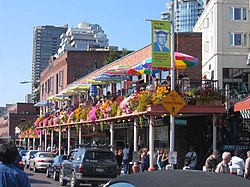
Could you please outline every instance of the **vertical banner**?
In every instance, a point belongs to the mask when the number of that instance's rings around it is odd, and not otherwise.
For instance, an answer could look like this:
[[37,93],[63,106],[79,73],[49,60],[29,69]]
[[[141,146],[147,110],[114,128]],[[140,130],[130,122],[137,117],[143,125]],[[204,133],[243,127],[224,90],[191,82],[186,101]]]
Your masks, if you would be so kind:
[[151,21],[152,27],[152,67],[161,68],[171,68],[171,50],[170,45],[171,47],[170,34],[170,22],[168,21],[157,20],[153,20]]

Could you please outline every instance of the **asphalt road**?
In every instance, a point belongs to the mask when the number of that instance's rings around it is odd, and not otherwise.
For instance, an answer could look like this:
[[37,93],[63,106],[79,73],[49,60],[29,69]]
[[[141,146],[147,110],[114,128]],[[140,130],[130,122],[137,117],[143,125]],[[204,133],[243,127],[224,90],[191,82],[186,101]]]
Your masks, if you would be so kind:
[[[47,178],[45,174],[45,172],[41,172],[33,173],[35,172],[28,170],[30,169],[28,169],[23,170],[27,173],[31,184],[31,187],[60,187],[59,182],[60,181],[55,181],[51,178]],[[92,185],[82,184],[80,185],[83,187],[89,187]],[[68,181],[67,186],[70,186],[70,184]],[[100,187],[102,186],[104,185],[100,185]]]

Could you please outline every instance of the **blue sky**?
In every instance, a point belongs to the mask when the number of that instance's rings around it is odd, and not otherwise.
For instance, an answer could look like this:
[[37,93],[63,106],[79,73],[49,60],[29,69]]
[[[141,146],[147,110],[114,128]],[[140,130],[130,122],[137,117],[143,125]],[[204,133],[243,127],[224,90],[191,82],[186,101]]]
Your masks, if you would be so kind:
[[165,3],[170,0],[128,0],[124,1],[114,0],[90,0],[72,0],[68,1],[64,0],[43,0],[41,1],[27,0],[22,1],[18,0],[1,1],[0,12],[0,23],[1,27],[0,32],[0,88],[0,106],[7,104],[15,103],[24,101],[24,95],[31,92],[31,84],[20,84],[19,81],[26,80],[31,80],[33,33],[33,26],[50,25],[60,26],[67,24],[71,27],[76,27],[79,22],[86,22],[100,24],[107,35],[109,39],[109,44],[118,46],[120,49],[124,48],[133,50],[137,50],[149,44],[151,33],[150,22],[143,21],[145,18],[152,19],[160,19],[161,13],[166,8]]

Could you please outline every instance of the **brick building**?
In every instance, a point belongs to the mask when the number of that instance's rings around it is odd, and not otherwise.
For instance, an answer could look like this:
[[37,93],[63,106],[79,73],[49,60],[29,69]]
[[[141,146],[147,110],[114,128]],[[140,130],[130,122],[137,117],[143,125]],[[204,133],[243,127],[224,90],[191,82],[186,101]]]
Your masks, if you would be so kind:
[[[57,59],[54,59],[41,74],[40,79],[40,87],[41,85],[40,94],[40,100],[44,100],[50,96],[57,94],[62,90],[67,87],[67,85],[96,70],[104,66],[104,61],[109,55],[111,51],[68,51]],[[120,55],[123,51],[117,51]]]
[[33,106],[35,104],[31,103],[18,103],[14,105],[13,105],[8,108],[8,110],[7,114],[1,117],[0,118],[0,142],[4,141],[8,139],[13,139],[17,138],[17,135],[15,133],[15,128],[21,124],[23,122],[28,121],[32,121],[36,119],[37,117],[37,108]]

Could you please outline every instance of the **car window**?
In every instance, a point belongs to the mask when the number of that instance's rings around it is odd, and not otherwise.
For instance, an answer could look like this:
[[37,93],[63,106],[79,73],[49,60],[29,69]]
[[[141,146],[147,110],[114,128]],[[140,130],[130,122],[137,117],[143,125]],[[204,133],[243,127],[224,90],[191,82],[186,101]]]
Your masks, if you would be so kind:
[[39,154],[40,159],[41,158],[48,157],[54,158],[56,156],[54,154],[42,153],[43,154]]
[[85,153],[85,157],[84,157],[86,161],[91,160],[102,160],[111,161],[115,161],[115,158],[112,152],[108,152],[96,151],[89,151]]

